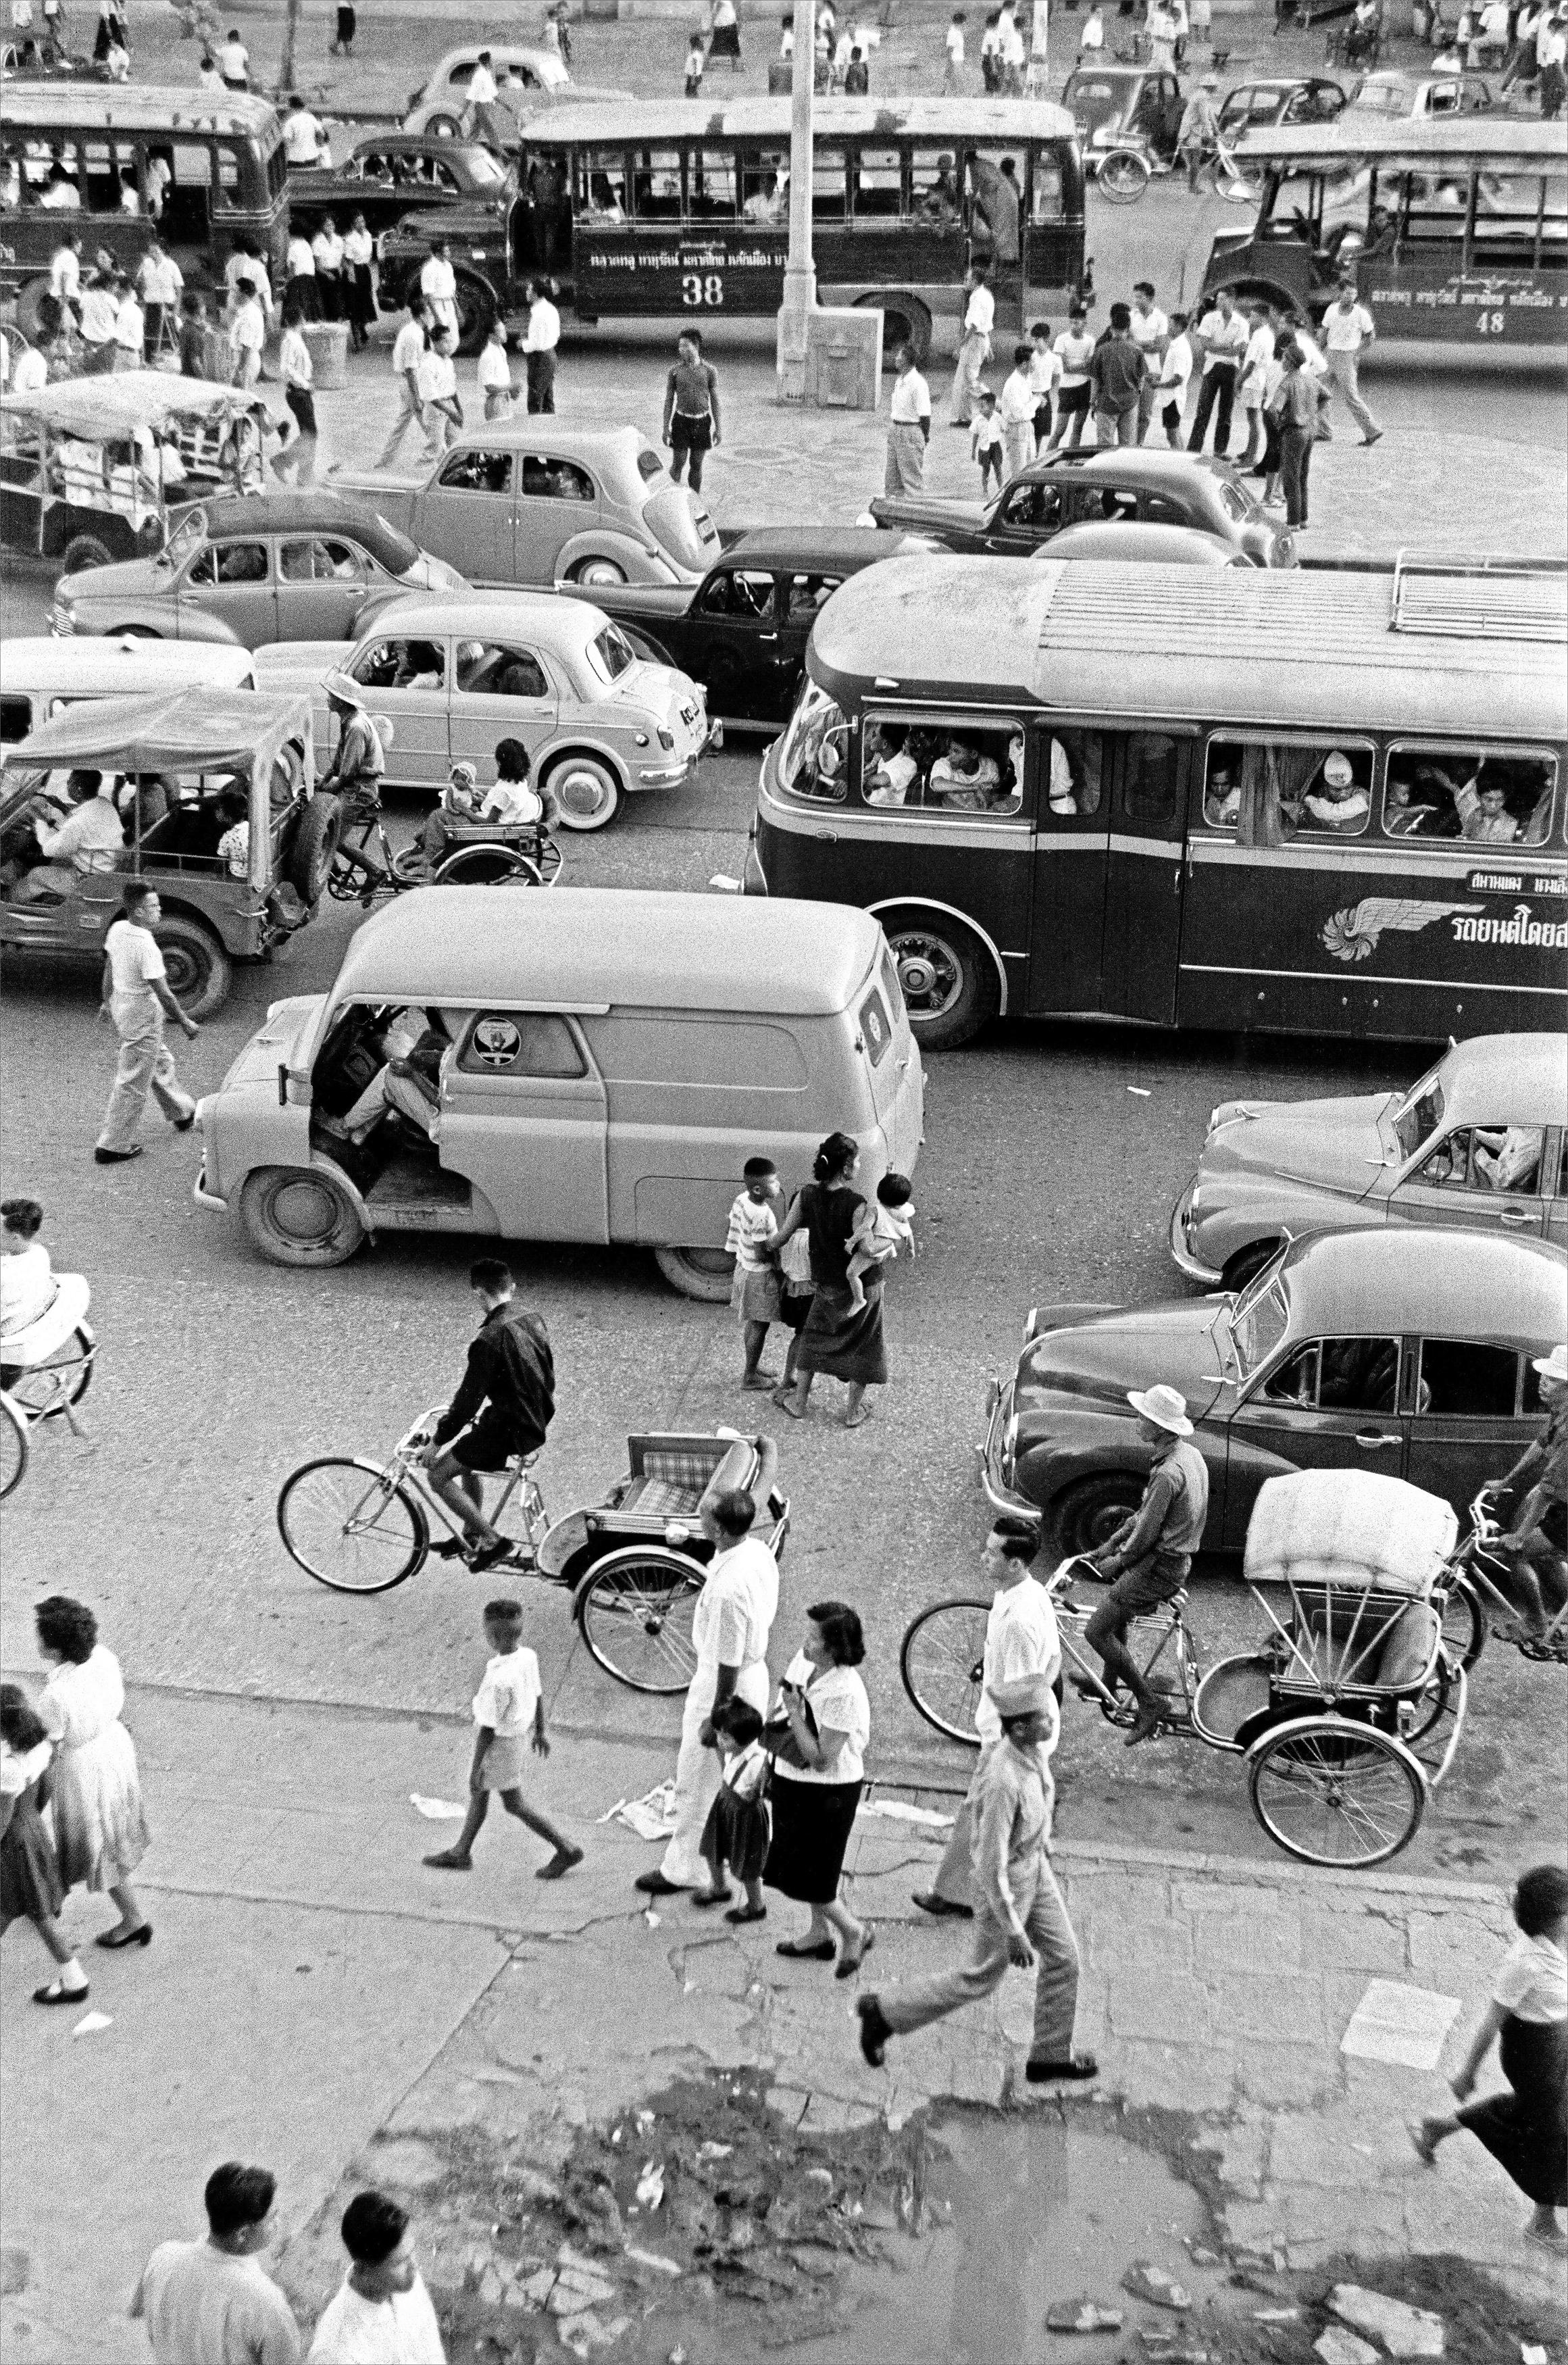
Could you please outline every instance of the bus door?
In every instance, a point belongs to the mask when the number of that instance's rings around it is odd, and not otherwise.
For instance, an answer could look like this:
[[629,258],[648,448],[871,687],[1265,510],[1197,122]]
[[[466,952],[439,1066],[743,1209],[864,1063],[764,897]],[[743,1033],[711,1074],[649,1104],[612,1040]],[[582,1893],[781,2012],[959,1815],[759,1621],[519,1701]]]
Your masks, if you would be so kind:
[[1022,275],[1027,312],[1029,290],[1076,291],[1083,275],[1082,196],[1076,158],[1061,142],[1040,142],[1032,147],[1027,197],[1022,234]]
[[971,151],[966,157],[966,207],[970,252],[975,262],[989,264],[998,328],[1015,335],[1023,327],[1022,248],[1026,147],[1021,143],[1012,148],[998,147]]
[[1096,1012],[1102,1007],[1102,958],[1111,815],[1104,751],[1116,744],[1098,731],[1053,722],[1037,735],[1037,808],[1027,1003],[1032,1011],[1058,1013]]
[[1104,1011],[1167,1025],[1174,1023],[1185,868],[1183,859],[1186,810],[1195,734],[1137,729],[1105,735],[1111,812],[1107,865],[1101,1006]]

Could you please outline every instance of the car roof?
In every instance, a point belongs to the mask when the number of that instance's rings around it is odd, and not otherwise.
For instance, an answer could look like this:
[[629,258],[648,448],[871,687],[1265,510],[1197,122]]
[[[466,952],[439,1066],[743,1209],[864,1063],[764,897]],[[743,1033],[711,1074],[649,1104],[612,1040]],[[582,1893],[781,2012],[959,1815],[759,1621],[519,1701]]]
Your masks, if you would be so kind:
[[428,132],[411,132],[393,129],[376,137],[367,137],[356,141],[351,152],[351,161],[367,153],[388,153],[440,156],[444,159],[481,151],[488,155],[493,153],[483,141],[463,140]]
[[853,907],[810,901],[585,888],[552,896],[498,897],[484,888],[438,887],[399,899],[364,924],[351,941],[333,989],[334,998],[429,1002],[479,1007],[514,1003],[590,1009],[626,1006],[754,1014],[829,1014],[845,1011],[866,981],[882,937],[877,919]]
[[1021,474],[1032,481],[1047,481],[1065,474],[1077,477],[1112,478],[1127,485],[1167,489],[1173,484],[1211,490],[1223,479],[1237,481],[1234,471],[1226,463],[1215,463],[1199,454],[1134,447],[1111,447],[1068,454],[1058,453],[1033,461]]
[[1215,534],[1192,527],[1145,521],[1087,521],[1065,528],[1030,555],[1030,563],[1085,559],[1223,567],[1238,563],[1238,550]]
[[1471,1038],[1453,1046],[1441,1063],[1445,1126],[1475,1123],[1551,1126],[1568,1126],[1568,1038],[1562,1034],[1539,1032]]
[[1298,163],[1305,166],[1343,167],[1358,157],[1388,169],[1403,163],[1417,171],[1428,166],[1474,167],[1502,174],[1511,165],[1556,179],[1568,174],[1568,146],[1561,123],[1487,113],[1450,114],[1409,119],[1356,108],[1351,105],[1331,124],[1262,128],[1249,136],[1248,163]]
[[209,537],[228,539],[244,535],[337,532],[363,545],[393,574],[405,573],[419,547],[366,504],[322,489],[215,499],[187,505],[182,515],[200,510]]
[[[1076,126],[1066,109],[1045,101],[979,96],[960,101],[879,94],[874,97],[816,99],[812,111],[813,134],[822,143],[847,136],[886,140],[905,134],[956,147],[986,141],[1020,142],[1072,138]],[[790,132],[790,98],[744,97],[718,106],[707,101],[638,99],[634,105],[574,105],[570,97],[528,125],[529,140],[543,147],[577,140],[604,146],[753,136],[787,141]]]
[[171,139],[228,133],[256,137],[267,144],[275,144],[278,120],[269,101],[247,93],[208,93],[189,85],[145,85],[53,79],[44,84],[8,83],[6,91],[6,118],[15,129],[41,129],[58,135],[100,128],[161,133]]
[[475,42],[445,51],[429,71],[427,83],[459,64],[476,60],[482,50],[487,51],[493,62],[519,61],[545,67],[550,71],[567,71],[558,52],[535,45],[478,39]]
[[859,529],[813,531],[782,526],[744,532],[727,547],[715,566],[753,566],[807,572],[852,572],[894,555],[906,545],[903,532]]
[[516,451],[604,466],[618,460],[634,465],[636,457],[643,450],[654,448],[648,436],[632,425],[612,429],[587,429],[540,413],[490,423],[480,423],[454,441],[448,453],[473,448]]
[[249,650],[221,643],[165,642],[131,635],[106,636],[85,634],[62,638],[41,636],[6,639],[4,654],[3,685],[6,693],[49,692],[66,698],[111,695],[143,696],[167,685],[194,687],[203,682],[217,688],[237,689],[253,681],[253,660]]
[[[379,637],[388,631],[433,636],[504,638],[509,632],[528,633],[544,626],[579,648],[607,625],[609,618],[588,600],[563,597],[550,589],[530,592],[521,586],[517,591],[486,595],[402,598],[378,609],[362,638]],[[374,692],[364,695],[374,703]]]
[[1511,1239],[1479,1229],[1401,1226],[1305,1236],[1287,1251],[1284,1266],[1295,1336],[1376,1334],[1385,1327],[1404,1333],[1468,1339],[1480,1343],[1553,1345],[1562,1339],[1568,1303],[1568,1254],[1551,1244]]

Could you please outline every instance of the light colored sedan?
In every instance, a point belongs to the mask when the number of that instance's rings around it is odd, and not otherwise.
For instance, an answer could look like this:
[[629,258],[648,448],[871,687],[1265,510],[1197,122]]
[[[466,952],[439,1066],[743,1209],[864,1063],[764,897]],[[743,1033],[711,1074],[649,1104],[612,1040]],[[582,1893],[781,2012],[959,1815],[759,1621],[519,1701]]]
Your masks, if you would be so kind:
[[[488,50],[492,72],[501,89],[496,110],[517,118],[570,91],[570,75],[558,53],[540,48],[491,43]],[[410,94],[402,129],[406,132],[457,136],[468,104],[468,87],[477,64],[481,43],[447,51],[437,62],[423,84]]]
[[382,612],[349,655],[336,643],[293,644],[258,652],[255,665],[261,688],[302,688],[313,695],[318,748],[330,745],[324,678],[342,669],[361,687],[369,713],[390,728],[386,775],[387,784],[440,792],[457,761],[475,763],[482,783],[494,780],[496,745],[510,736],[526,744],[536,781],[549,786],[558,801],[563,827],[596,831],[612,820],[625,794],[680,787],[692,777],[710,734],[702,689],[676,669],[639,658],[616,623],[591,604],[543,594],[513,594],[487,600],[406,600]]
[[1409,1224],[1465,1227],[1568,1246],[1568,1044],[1561,1035],[1542,1033],[1472,1039],[1453,1046],[1411,1090],[1298,1103],[1233,1101],[1214,1110],[1197,1172],[1174,1208],[1169,1239],[1173,1260],[1188,1279],[1236,1290],[1250,1279],[1285,1239],[1308,1232]]

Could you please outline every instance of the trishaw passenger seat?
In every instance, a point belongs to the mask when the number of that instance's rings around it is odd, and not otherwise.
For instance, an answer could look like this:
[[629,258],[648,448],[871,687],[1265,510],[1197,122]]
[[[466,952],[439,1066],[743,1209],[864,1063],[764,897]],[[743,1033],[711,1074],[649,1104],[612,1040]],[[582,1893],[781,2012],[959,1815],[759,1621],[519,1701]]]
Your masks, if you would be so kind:
[[733,1442],[713,1471],[698,1502],[697,1510],[698,1517],[722,1494],[739,1489],[755,1493],[760,1509],[763,1497],[757,1480],[759,1459],[756,1447],[751,1440],[738,1439]]

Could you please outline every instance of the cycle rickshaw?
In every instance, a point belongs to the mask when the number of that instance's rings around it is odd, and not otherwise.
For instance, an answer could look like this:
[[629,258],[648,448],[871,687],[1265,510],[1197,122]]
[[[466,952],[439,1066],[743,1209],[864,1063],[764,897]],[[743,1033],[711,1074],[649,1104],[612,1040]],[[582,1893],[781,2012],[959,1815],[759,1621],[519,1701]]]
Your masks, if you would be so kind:
[[0,1339],[0,1500],[14,1491],[27,1471],[30,1429],[42,1421],[62,1418],[75,1430],[74,1409],[90,1385],[96,1350],[95,1337],[86,1319],[91,1296],[88,1282],[77,1273],[55,1273],[50,1302],[33,1321]]
[[[1450,1506],[1399,1480],[1354,1471],[1296,1473],[1266,1482],[1249,1525],[1243,1575],[1267,1624],[1258,1648],[1204,1667],[1186,1615],[1186,1591],[1129,1629],[1129,1648],[1169,1709],[1160,1728],[1244,1761],[1252,1807],[1260,1826],[1285,1853],[1316,1866],[1361,1869],[1390,1859],[1415,1837],[1430,1796],[1450,1769],[1464,1721],[1474,1631],[1469,1599],[1459,1600],[1457,1522]],[[923,1718],[950,1737],[974,1747],[989,1604],[957,1600],[935,1605],[910,1624],[900,1653],[904,1687]],[[1070,1681],[1114,1725],[1131,1727],[1137,1703],[1104,1683],[1096,1657],[1080,1647],[1092,1608],[1074,1596],[1074,1584],[1103,1584],[1085,1561],[1065,1561],[1049,1580]]]
[[[773,1439],[719,1433],[633,1433],[627,1440],[627,1467],[599,1503],[551,1521],[532,1467],[537,1456],[513,1457],[499,1504],[490,1506],[491,1523],[516,1541],[514,1556],[490,1572],[498,1582],[517,1574],[535,1575],[570,1590],[573,1615],[592,1656],[616,1679],[640,1692],[683,1694],[696,1667],[691,1617],[714,1549],[700,1524],[706,1504],[727,1490],[748,1491],[758,1507],[753,1532],[781,1561],[790,1522],[790,1504],[777,1487],[778,1451]],[[388,1591],[419,1571],[432,1549],[431,1531],[455,1537],[457,1523],[423,1481],[419,1461],[445,1407],[437,1404],[422,1413],[384,1463],[366,1457],[327,1457],[304,1463],[285,1482],[277,1504],[278,1527],[288,1553],[310,1576],[340,1592],[368,1594]]]
[[[350,790],[341,800],[341,825],[326,885],[331,900],[371,907],[377,898],[435,884],[553,887],[562,868],[562,851],[543,821],[507,824],[493,819],[446,817],[446,848],[433,863],[427,857],[422,840],[395,851],[387,835],[380,797]],[[394,724],[383,716],[372,718],[384,749],[393,744]]]

